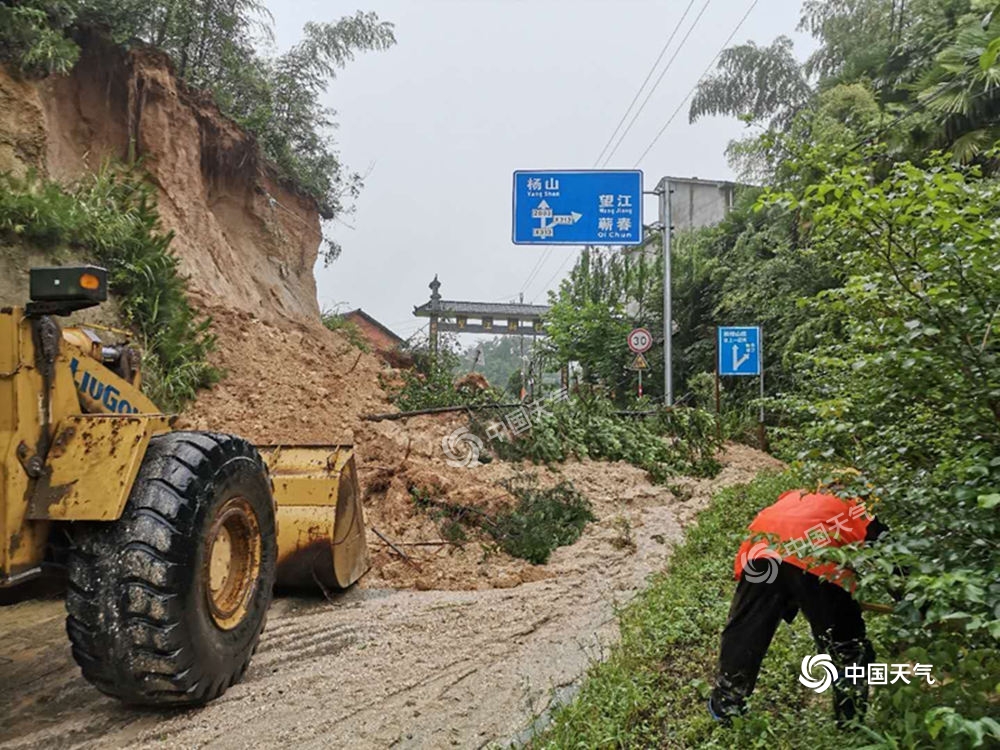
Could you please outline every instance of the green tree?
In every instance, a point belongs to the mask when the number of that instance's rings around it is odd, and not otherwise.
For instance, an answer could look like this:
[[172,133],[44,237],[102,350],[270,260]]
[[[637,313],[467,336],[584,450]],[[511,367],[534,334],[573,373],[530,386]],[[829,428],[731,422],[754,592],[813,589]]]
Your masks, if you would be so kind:
[[[520,380],[516,389],[510,389],[508,385],[515,374],[519,376],[522,368],[521,341],[518,336],[498,336],[467,347],[462,355],[462,359],[456,374],[472,371],[480,371],[491,385],[499,389],[506,389],[511,393],[517,395],[520,390]],[[530,362],[538,355],[535,346],[537,341],[530,337],[524,348],[524,356]]]
[[961,161],[971,161],[1000,140],[1000,65],[996,53],[1000,46],[1000,17],[993,18],[984,26],[972,15],[967,24],[960,29],[954,42],[941,51],[937,56],[933,67],[922,80],[918,100],[933,116],[939,128],[933,144],[946,147]]
[[79,48],[64,34],[74,19],[72,7],[67,3],[55,3],[44,0],[29,0],[18,3],[8,2],[0,2],[0,60],[12,61],[24,75],[35,76],[68,72],[78,60]]
[[689,120],[693,122],[706,115],[730,115],[752,122],[768,120],[771,127],[785,128],[798,109],[807,104],[813,92],[807,80],[804,67],[794,58],[791,39],[781,35],[769,47],[760,47],[751,42],[724,50],[719,58],[717,71],[700,82],[690,105]]
[[[896,144],[896,155],[917,159],[929,148],[950,147],[959,158],[971,159],[995,141],[997,67],[988,50],[997,26],[984,29],[979,24],[987,4],[981,0],[805,0],[799,26],[819,40],[819,48],[801,65],[794,59],[789,41],[782,36],[767,48],[752,42],[723,51],[716,72],[700,83],[689,110],[692,121],[707,114],[726,114],[765,126],[764,131],[730,144],[729,157],[735,169],[752,181],[773,181],[776,165],[790,158],[783,136],[825,144],[827,133],[810,130],[817,124],[816,113],[823,110],[828,127],[835,110],[842,123],[855,133],[859,142],[888,135]],[[858,107],[831,107],[831,93],[839,89],[841,104],[848,103],[851,91]],[[871,97],[856,94],[868,90]]]
[[[951,155],[930,155],[925,166],[896,162],[883,177],[879,152],[869,152],[856,165],[833,167],[800,199],[790,194],[772,195],[770,200],[797,206],[811,222],[806,247],[842,258],[846,276],[843,285],[815,295],[808,306],[818,315],[840,319],[841,335],[820,337],[816,348],[798,357],[799,389],[783,403],[803,425],[799,447],[804,458],[857,466],[880,501],[878,513],[894,529],[892,538],[853,559],[854,564],[868,570],[861,596],[885,583],[904,591],[893,622],[891,644],[904,658],[933,663],[951,677],[937,690],[904,689],[881,715],[882,739],[915,746],[935,740],[957,747],[969,746],[985,732],[998,662],[1000,587],[995,572],[1000,562],[1000,524],[996,512],[1000,496],[1000,272],[1000,181],[984,178],[980,167],[954,167]],[[899,567],[910,571],[904,579],[894,578]]]
[[[586,248],[565,280],[561,283],[558,291],[550,294],[551,308],[546,318],[547,337],[546,348],[560,366],[574,361],[580,365],[583,383],[603,385],[621,398],[633,390],[629,384],[633,376],[625,369],[629,359],[627,335],[640,316],[656,336],[654,316],[648,312],[656,309],[651,293],[657,274],[647,254],[651,250],[637,252],[630,261],[622,250]],[[628,300],[634,300],[636,310],[645,312],[634,319],[626,311]],[[662,342],[662,314],[659,318],[659,338]],[[656,378],[651,373],[650,382]]]

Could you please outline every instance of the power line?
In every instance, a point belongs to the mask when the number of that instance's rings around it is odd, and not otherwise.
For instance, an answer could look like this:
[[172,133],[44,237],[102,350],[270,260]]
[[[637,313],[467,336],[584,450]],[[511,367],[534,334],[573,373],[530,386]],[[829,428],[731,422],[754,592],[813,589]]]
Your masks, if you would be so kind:
[[533,304],[538,295],[544,293],[548,288],[551,283],[563,270],[568,263],[575,257],[571,254],[559,267],[556,271],[541,288],[538,294],[533,297],[531,301]]
[[[632,100],[593,164],[594,168],[598,167],[602,158],[627,118],[665,55],[696,0],[689,0],[688,4],[646,75],[645,79],[637,90]],[[553,251],[552,247],[547,247],[539,256],[522,285],[520,292],[525,292],[528,287],[548,261]],[[654,85],[653,90],[657,87],[679,51],[679,46]],[[696,25],[710,0],[707,0],[695,21]],[[681,48],[694,27],[694,23],[680,44]],[[620,139],[612,152],[608,157],[608,161],[620,145]],[[648,100],[648,96],[635,116],[637,117]],[[635,120],[633,119],[626,130],[630,129]]]
[[706,0],[698,14],[675,50],[674,53],[661,72],[659,76],[625,129],[621,134],[613,149],[608,154],[604,161],[605,167],[617,151],[648,103],[687,41],[710,4],[711,0]]
[[[759,0],[753,0],[747,10],[702,74],[651,142],[636,161],[635,166],[639,165],[680,111],[693,94],[701,80],[706,76],[722,53],[742,26],[755,7],[759,4]],[[885,133],[927,106],[947,92],[943,87],[922,101],[917,100],[904,111],[889,122],[879,127],[874,134],[862,138],[852,148],[858,148],[866,143],[872,143]],[[547,281],[540,292],[544,292],[555,278],[561,273],[572,256],[569,257]],[[976,98],[989,94],[989,91],[982,91],[972,97]],[[848,149],[837,156],[842,156],[852,149]]]
[[[732,31],[712,58],[708,65],[691,88],[670,117],[643,152],[641,156],[636,160],[635,167],[641,162],[650,151],[676,117],[698,87],[698,85],[714,66],[719,57],[743,26],[747,19],[756,7],[760,0],[753,0]],[[569,256],[556,270],[542,288],[542,293],[546,290],[552,282],[563,270],[573,257]],[[702,14],[708,6],[710,0],[706,0],[705,4],[702,8],[694,22],[688,30],[688,35],[693,30]],[[687,34],[681,42],[681,47],[687,38]],[[538,295],[532,298],[532,303],[536,299]]]
[[758,4],[760,0],[753,0],[747,10],[698,79],[647,147],[636,161],[636,167],[654,146],[684,106],[694,93],[700,83],[715,65],[718,59],[740,29],[752,11]]
[[552,247],[547,247],[544,252],[540,253],[537,261],[525,280],[521,286],[520,293],[525,292],[527,288],[551,253]]
[[621,118],[593,164],[596,168],[638,100],[643,90],[650,80],[652,76],[668,49],[693,5],[696,0],[689,0],[687,7],[660,51],[658,56],[648,72],[644,80],[636,92],[632,100],[624,112]]
[[[650,151],[663,134],[663,133],[681,110],[681,109],[694,92],[703,77],[705,77],[715,64],[721,54],[743,26],[750,14],[761,0],[754,0],[750,4],[750,6],[743,15],[739,22],[726,39],[704,71],[681,102],[677,108],[657,134],[656,136],[636,162],[636,167]],[[572,258],[570,255],[556,270],[542,288],[542,291],[545,291],[553,281],[563,270]],[[699,20],[696,18],[694,23],[688,31],[689,34]],[[708,0],[706,0],[705,6],[702,6],[702,13],[708,5]],[[698,18],[701,18],[701,13],[699,13]],[[681,46],[685,43],[682,39]],[[533,303],[535,298],[531,298]]]

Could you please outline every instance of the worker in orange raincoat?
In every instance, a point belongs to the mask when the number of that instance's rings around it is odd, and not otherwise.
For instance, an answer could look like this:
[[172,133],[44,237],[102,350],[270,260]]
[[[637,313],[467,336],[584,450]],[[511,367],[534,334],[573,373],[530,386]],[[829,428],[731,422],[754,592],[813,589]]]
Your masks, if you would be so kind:
[[822,564],[808,554],[813,547],[842,546],[847,544],[871,542],[886,530],[859,498],[844,500],[832,494],[794,490],[782,494],[775,503],[761,511],[747,528],[754,534],[743,543],[735,559],[734,573],[738,583],[721,641],[718,677],[708,705],[712,717],[727,724],[730,717],[744,712],[746,698],[752,693],[764,657],[781,618],[791,623],[799,609],[809,621],[818,652],[830,655],[841,677],[833,682],[835,713],[839,724],[864,715],[867,703],[867,681],[845,681],[845,667],[852,664],[867,667],[874,657],[859,606],[850,593],[854,588],[854,573],[829,562]]

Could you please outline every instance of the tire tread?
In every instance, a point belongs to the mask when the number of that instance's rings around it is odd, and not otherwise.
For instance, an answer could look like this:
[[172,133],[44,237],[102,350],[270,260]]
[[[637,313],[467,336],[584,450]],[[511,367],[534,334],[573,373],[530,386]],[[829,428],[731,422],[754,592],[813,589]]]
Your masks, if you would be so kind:
[[259,637],[259,629],[246,653],[236,654],[225,673],[209,674],[194,661],[194,653],[184,644],[179,574],[191,560],[190,525],[217,468],[229,459],[248,458],[270,487],[266,466],[254,447],[238,436],[200,432],[174,432],[152,438],[122,518],[115,524],[79,523],[70,552],[66,627],[74,657],[86,678],[104,693],[137,705],[199,705],[215,698],[243,676]]

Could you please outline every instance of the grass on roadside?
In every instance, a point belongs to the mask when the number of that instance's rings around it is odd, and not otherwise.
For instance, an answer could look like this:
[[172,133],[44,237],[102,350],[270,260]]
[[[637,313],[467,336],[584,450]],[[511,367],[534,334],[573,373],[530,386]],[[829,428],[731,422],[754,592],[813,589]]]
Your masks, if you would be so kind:
[[[555,712],[551,726],[532,741],[531,747],[726,748],[838,748],[871,744],[874,735],[862,730],[840,731],[834,725],[830,693],[818,696],[798,683],[801,657],[816,652],[805,620],[800,614],[791,626],[782,623],[769,650],[747,715],[728,729],[717,726],[707,714],[706,703],[715,673],[719,639],[735,584],[732,578],[733,556],[746,525],[758,511],[797,482],[788,474],[763,474],[749,485],[721,491],[672,556],[669,570],[652,578],[649,587],[620,613],[621,639],[607,661],[594,665],[575,700]],[[876,632],[873,639],[882,661],[886,660]]]

